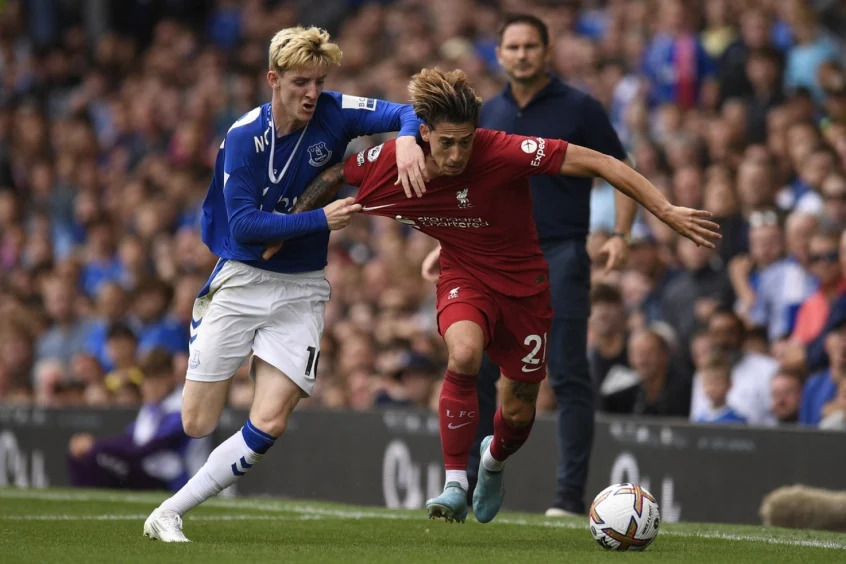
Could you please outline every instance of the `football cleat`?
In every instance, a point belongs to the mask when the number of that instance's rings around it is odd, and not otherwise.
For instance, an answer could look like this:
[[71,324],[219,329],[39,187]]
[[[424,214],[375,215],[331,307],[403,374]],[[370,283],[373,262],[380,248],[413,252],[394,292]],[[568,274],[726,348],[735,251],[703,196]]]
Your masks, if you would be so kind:
[[[504,498],[503,471],[494,472],[487,470],[480,461],[477,484],[473,496],[472,504],[476,519],[481,523],[487,523],[494,519],[501,507]],[[484,438],[480,446],[480,451],[483,456],[493,439],[492,434]]]
[[468,513],[467,502],[467,492],[458,482],[452,481],[447,483],[442,494],[434,498],[430,499],[426,502],[426,507],[430,519],[442,518],[447,522],[465,522]]
[[163,542],[191,542],[185,536],[182,530],[182,518],[174,511],[157,508],[150,515],[145,522],[144,527],[144,534],[152,540],[160,540]]

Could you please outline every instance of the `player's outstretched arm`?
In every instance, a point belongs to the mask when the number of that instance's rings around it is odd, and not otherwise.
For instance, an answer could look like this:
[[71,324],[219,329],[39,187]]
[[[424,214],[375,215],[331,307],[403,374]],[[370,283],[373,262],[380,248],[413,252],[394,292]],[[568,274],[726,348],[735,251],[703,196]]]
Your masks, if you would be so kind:
[[[344,177],[343,172],[344,163],[339,163],[327,169],[312,181],[306,189],[300,196],[290,212],[294,214],[310,211],[323,207],[329,229],[333,230],[340,229],[348,225],[353,213],[359,212],[362,206],[354,203],[354,198],[348,198],[333,202],[331,201],[343,184]],[[262,256],[263,260],[268,260],[280,250],[283,245],[282,241],[266,243]]]
[[601,177],[614,187],[632,198],[677,232],[698,244],[711,248],[715,248],[715,243],[721,238],[718,225],[708,219],[712,216],[710,212],[672,205],[661,192],[644,177],[624,163],[612,157],[578,145],[569,144],[560,171],[562,175],[589,177]]

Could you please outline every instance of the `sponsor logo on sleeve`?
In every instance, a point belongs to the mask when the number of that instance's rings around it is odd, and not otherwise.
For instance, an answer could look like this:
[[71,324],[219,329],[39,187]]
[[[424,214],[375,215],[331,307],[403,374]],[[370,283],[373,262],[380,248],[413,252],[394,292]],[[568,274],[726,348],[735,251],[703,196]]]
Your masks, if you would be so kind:
[[342,95],[342,109],[359,109],[371,111],[375,111],[377,103],[375,99],[370,98],[346,95]]
[[356,160],[356,164],[360,167],[364,165],[365,159],[365,151],[363,150],[358,153],[357,152]]
[[537,143],[533,140],[529,139],[525,139],[521,144],[521,148],[525,153],[530,154],[535,152],[537,148]]
[[546,156],[545,150],[546,140],[543,138],[537,137],[537,149],[535,153],[535,158],[530,162],[531,166],[538,167],[541,163],[544,156]]
[[382,149],[383,143],[372,148],[367,151],[367,159],[370,163],[377,161]]

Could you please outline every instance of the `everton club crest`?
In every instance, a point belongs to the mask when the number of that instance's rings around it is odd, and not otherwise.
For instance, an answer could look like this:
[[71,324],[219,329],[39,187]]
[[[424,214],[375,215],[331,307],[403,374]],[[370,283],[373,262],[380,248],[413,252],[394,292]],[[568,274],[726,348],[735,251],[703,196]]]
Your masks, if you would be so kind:
[[308,147],[309,159],[309,164],[314,167],[322,167],[329,161],[332,155],[332,151],[326,146],[325,142],[322,141]]

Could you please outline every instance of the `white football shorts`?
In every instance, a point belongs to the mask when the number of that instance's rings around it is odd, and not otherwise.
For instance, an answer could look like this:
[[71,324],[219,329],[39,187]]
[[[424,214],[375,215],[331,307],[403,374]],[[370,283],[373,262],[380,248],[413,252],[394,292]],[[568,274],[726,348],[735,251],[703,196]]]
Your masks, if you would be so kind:
[[330,286],[322,271],[286,274],[259,269],[237,261],[220,260],[194,303],[189,342],[189,367],[185,378],[196,381],[212,382],[230,379],[252,350],[254,354],[281,371],[302,389],[304,396],[310,396],[314,387],[321,335],[324,327],[325,302],[330,299]]

